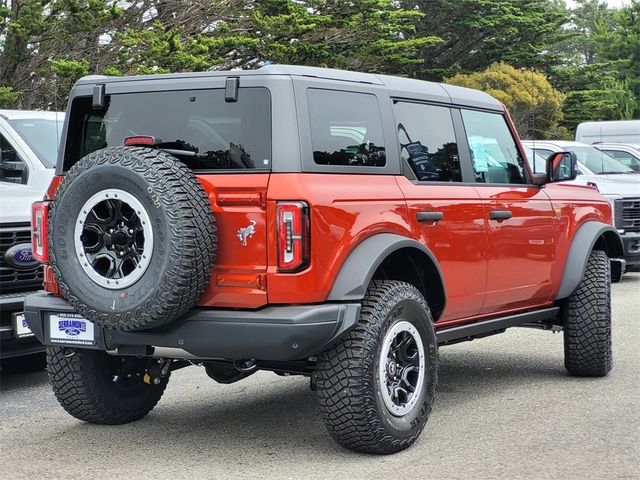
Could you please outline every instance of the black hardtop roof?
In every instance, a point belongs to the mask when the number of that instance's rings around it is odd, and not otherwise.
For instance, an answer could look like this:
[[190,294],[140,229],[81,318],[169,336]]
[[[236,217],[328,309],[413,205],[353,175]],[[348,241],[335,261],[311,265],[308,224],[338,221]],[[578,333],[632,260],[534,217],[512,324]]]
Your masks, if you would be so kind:
[[218,77],[234,77],[276,75],[284,75],[294,77],[307,77],[383,86],[387,88],[392,96],[407,98],[415,97],[422,98],[427,97],[433,101],[478,107],[502,111],[504,107],[501,102],[482,91],[439,83],[393,76],[349,71],[345,70],[303,66],[272,64],[253,70],[233,70],[179,73],[115,77],[94,75],[82,77],[77,83],[79,85],[175,79]]

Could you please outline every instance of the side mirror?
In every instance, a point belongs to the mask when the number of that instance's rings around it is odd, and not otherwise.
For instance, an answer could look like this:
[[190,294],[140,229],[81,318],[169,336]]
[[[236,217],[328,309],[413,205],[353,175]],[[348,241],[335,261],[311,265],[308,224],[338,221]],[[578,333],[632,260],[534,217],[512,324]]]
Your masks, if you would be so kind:
[[577,168],[577,155],[573,152],[557,152],[550,155],[547,159],[547,171],[549,175],[549,181],[554,182],[574,180],[578,175]]
[[533,175],[533,183],[537,185],[543,185],[547,183],[573,180],[578,176],[577,165],[577,158],[574,152],[568,152],[565,151],[552,153],[546,160],[546,173],[538,173]]

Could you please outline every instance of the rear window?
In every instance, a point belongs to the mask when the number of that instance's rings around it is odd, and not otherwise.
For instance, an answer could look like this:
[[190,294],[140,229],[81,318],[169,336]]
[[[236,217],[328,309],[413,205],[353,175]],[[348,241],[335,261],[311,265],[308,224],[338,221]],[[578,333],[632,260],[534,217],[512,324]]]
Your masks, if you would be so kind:
[[121,94],[106,96],[104,109],[92,109],[92,97],[80,97],[73,100],[65,156],[65,170],[89,153],[103,148],[123,145],[126,138],[134,136],[152,136],[158,147],[169,151],[193,170],[269,170],[271,166],[271,105],[269,91],[261,87],[240,88],[237,102],[226,102],[224,89],[171,91]]

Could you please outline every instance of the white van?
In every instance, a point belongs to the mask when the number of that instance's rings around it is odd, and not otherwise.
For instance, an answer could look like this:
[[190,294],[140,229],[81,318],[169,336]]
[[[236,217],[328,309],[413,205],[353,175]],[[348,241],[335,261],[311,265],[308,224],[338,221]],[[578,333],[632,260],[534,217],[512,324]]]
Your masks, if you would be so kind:
[[584,122],[579,124],[576,130],[575,141],[589,144],[602,143],[640,143],[640,119],[638,120],[600,121]]

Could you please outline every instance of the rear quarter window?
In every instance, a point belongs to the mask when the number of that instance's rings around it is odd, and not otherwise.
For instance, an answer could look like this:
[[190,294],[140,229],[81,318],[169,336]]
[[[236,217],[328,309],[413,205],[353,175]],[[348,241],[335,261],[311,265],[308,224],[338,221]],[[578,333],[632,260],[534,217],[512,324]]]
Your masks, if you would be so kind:
[[319,165],[385,167],[386,162],[386,152],[384,144],[382,121],[376,96],[371,94],[310,88],[307,92],[313,156],[314,162]]
[[271,169],[271,102],[268,89],[260,87],[240,88],[237,102],[226,102],[224,89],[169,91],[120,94],[106,96],[104,109],[93,109],[91,97],[80,97],[73,100],[65,151],[65,170],[89,153],[103,148],[123,145],[125,138],[135,136],[150,136],[154,138],[157,147],[169,151],[194,170],[223,170],[244,171],[267,170]]

